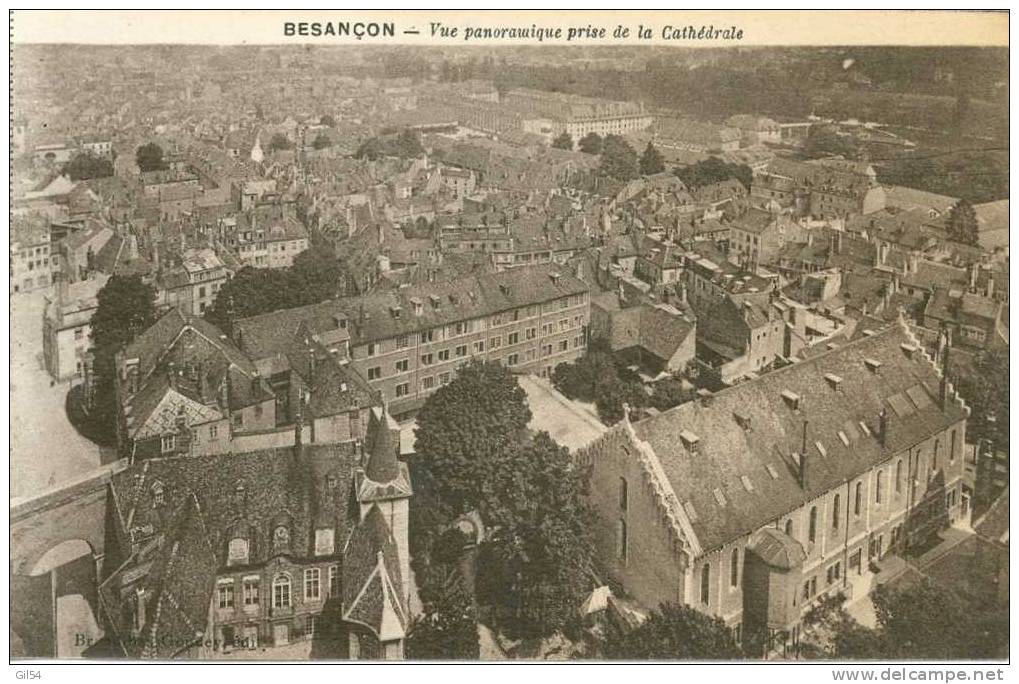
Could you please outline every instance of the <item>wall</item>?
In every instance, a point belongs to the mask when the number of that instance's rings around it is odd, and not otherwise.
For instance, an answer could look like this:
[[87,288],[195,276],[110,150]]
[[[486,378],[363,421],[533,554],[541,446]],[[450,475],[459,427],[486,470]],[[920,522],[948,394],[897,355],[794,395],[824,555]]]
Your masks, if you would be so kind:
[[[589,498],[598,520],[595,530],[596,555],[611,577],[622,583],[627,593],[646,606],[654,607],[663,602],[683,602],[685,594],[685,556],[676,549],[675,538],[650,487],[643,467],[635,456],[635,447],[620,427],[616,427],[584,451],[580,458],[589,460],[592,467]],[[625,560],[617,554],[617,530],[620,521],[626,521],[627,544]],[[627,506],[625,511],[621,509],[619,500],[620,478],[625,478],[627,485]]]

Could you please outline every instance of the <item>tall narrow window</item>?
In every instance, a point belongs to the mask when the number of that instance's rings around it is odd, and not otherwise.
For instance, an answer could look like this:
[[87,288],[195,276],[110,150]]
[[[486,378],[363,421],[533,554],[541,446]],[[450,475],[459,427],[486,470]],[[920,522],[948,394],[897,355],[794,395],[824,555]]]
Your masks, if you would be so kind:
[[861,514],[862,506],[862,482],[857,482],[855,490],[854,513],[857,517]]
[[304,597],[306,601],[315,601],[319,600],[321,595],[320,586],[320,568],[310,568],[304,570]]
[[809,516],[809,522],[808,539],[810,543],[814,543],[816,540],[818,511],[816,506],[811,508]]
[[883,479],[883,471],[879,470],[876,477],[875,496],[875,503],[879,505],[882,501]]
[[283,574],[277,576],[273,582],[273,608],[286,608],[291,606],[291,581],[288,575]]
[[940,439],[935,439],[933,454],[933,470],[937,471],[939,466],[940,446]]
[[619,506],[622,511],[628,510],[628,497],[627,482],[625,478],[621,477],[619,479]]
[[949,463],[955,462],[954,461],[956,446],[956,431],[953,429],[950,434]]
[[740,554],[738,548],[734,548],[731,553],[730,572],[730,585],[736,588],[739,584],[739,569]]
[[792,537],[794,532],[792,519],[788,519],[785,524],[785,535]]
[[840,522],[840,496],[837,492],[834,497],[833,503],[832,514],[832,525],[833,529],[838,529]]
[[894,479],[895,481],[894,485],[896,494],[901,493],[902,489],[902,463],[901,459],[896,462],[895,469]]
[[618,520],[617,533],[617,556],[619,560],[625,563],[627,559],[627,548],[628,544],[627,533],[627,528],[626,521],[622,519]]
[[706,605],[709,603],[710,593],[710,564],[706,564],[702,567],[701,578],[701,602]]

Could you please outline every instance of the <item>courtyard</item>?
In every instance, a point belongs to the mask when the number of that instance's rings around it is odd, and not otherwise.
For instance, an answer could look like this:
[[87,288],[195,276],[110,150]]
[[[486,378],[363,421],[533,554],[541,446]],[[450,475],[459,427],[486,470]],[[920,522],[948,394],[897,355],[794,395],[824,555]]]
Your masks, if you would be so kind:
[[10,466],[11,498],[32,496],[100,466],[100,448],[80,435],[69,422],[65,409],[65,399],[70,386],[67,382],[54,383],[43,366],[42,319],[45,295],[52,295],[52,288],[11,296],[10,341],[10,417],[11,423]]

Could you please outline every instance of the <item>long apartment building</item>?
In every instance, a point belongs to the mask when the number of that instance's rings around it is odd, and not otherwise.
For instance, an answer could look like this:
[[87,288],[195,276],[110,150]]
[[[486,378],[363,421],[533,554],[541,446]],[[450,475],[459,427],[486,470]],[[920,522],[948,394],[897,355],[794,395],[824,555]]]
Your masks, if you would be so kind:
[[554,137],[565,131],[576,142],[591,132],[601,136],[620,135],[647,129],[652,123],[652,116],[641,103],[593,98],[529,89],[516,89],[508,92],[503,96],[501,104],[510,109],[520,112],[525,119],[523,128],[528,132]]
[[967,516],[968,502],[962,488],[967,408],[902,321],[850,344],[635,423],[625,419],[576,456],[592,468],[590,497],[599,519],[595,538],[607,572],[622,584],[628,595],[650,609],[664,602],[681,603],[723,620],[738,638],[747,637],[771,653],[797,647],[803,616],[824,596],[839,592],[851,598],[867,591],[885,555],[932,541],[937,531]]
[[275,344],[281,330],[295,329],[302,324],[336,357],[359,372],[374,391],[381,392],[393,415],[415,411],[432,392],[453,380],[458,368],[473,359],[500,362],[515,372],[548,376],[557,364],[576,360],[586,349],[590,311],[588,285],[559,266],[520,267],[506,272],[476,274],[453,282],[420,284],[385,292],[329,301],[305,307],[269,313],[235,322],[234,341],[257,362],[280,353]]

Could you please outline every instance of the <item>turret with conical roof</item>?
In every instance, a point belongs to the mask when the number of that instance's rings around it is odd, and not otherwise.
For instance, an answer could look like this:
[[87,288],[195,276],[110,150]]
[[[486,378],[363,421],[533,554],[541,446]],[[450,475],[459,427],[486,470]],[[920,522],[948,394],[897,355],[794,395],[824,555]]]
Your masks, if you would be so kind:
[[381,410],[375,409],[369,426],[370,432],[369,452],[365,468],[365,473],[370,480],[377,483],[388,483],[400,477],[400,470],[397,458],[399,428],[384,406]]

